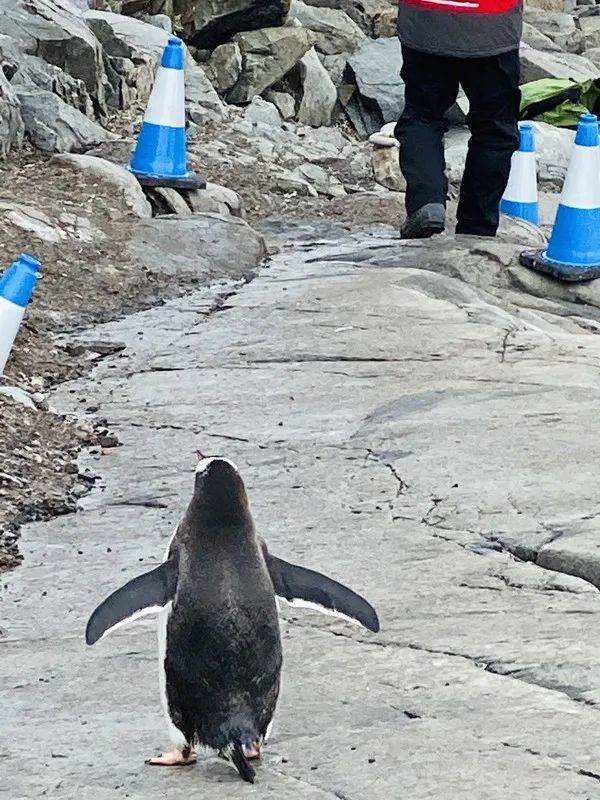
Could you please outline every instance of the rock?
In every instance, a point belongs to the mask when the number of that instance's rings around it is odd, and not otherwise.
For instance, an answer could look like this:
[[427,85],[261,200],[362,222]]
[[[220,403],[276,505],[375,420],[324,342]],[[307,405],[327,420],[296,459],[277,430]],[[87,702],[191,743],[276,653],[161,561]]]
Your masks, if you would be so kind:
[[358,105],[367,136],[379,130],[384,123],[398,120],[404,107],[404,86],[400,76],[402,62],[399,41],[395,37],[367,42],[349,58],[346,74],[346,81],[356,84],[359,96],[353,98]]
[[198,48],[212,50],[240,32],[248,32],[282,25],[288,15],[290,0],[226,0],[191,0],[175,0],[175,14],[181,14],[181,21],[184,28],[186,41]]
[[600,74],[600,46],[594,47],[586,50],[585,54],[586,58],[590,60],[598,69]]
[[236,217],[243,218],[243,206],[241,197],[235,192],[230,189],[224,187],[213,183],[207,182],[205,190],[199,190],[184,193],[188,204],[195,213],[204,212],[221,214],[226,216],[230,214]]
[[279,112],[276,106],[256,95],[252,100],[251,104],[247,107],[244,113],[244,118],[255,126],[271,128],[281,128],[282,122]]
[[559,128],[545,123],[535,121],[535,135],[539,182],[548,181],[561,185],[565,177],[572,153],[572,149],[575,135],[573,131]]
[[256,95],[261,95],[264,91],[283,78],[301,59],[314,43],[314,36],[311,31],[289,26],[291,27],[272,28],[239,34],[233,40],[239,44],[242,57],[242,71],[239,79],[228,95],[228,101],[232,103],[247,103]]
[[[540,183],[549,182],[553,184],[562,185],[571,156],[574,132],[566,129],[560,129],[545,123],[535,122],[536,155],[538,170],[538,179]],[[470,135],[468,130],[457,128],[449,131],[445,138],[445,153],[449,183],[458,185],[462,178]]]
[[551,52],[561,52],[561,48],[551,39],[542,33],[532,25],[524,21],[523,25],[522,42],[526,44],[530,47],[537,50]]
[[176,214],[181,217],[191,216],[192,212],[191,208],[182,195],[176,189],[165,187],[157,187],[146,190],[155,211],[154,216],[160,216]]
[[171,34],[173,30],[172,21],[170,17],[166,14],[155,14],[147,16],[143,20],[147,23],[160,28]]
[[[87,22],[97,35],[117,73],[124,60],[131,63],[130,70],[125,66],[128,76],[128,83],[139,87],[136,98],[145,103],[151,90],[159,60],[170,36],[167,31],[139,20],[110,12],[98,11],[89,11],[84,15]],[[186,50],[186,103],[190,106],[198,106],[195,122],[200,116],[204,122],[205,118],[222,119],[225,112],[224,106],[203,70]],[[135,73],[142,73],[138,78]]]
[[67,239],[67,234],[61,227],[57,225],[44,213],[37,208],[12,202],[0,202],[0,213],[3,218],[12,225],[44,241],[55,244]]
[[400,192],[406,191],[406,183],[400,169],[398,149],[389,147],[374,147],[372,153],[372,163],[374,178],[377,183],[391,191]]
[[344,75],[349,55],[350,54],[337,54],[339,55],[324,56],[322,55],[319,57],[322,64],[326,70],[334,85],[337,87],[341,86],[344,82]]
[[56,156],[54,160],[60,164],[93,177],[104,183],[111,196],[118,195],[122,197],[126,210],[135,216],[142,218],[152,216],[152,209],[139,183],[135,177],[129,170],[101,158],[88,155],[65,154]]
[[331,125],[332,117],[337,100],[337,91],[328,73],[321,63],[314,49],[310,49],[302,58],[299,65],[303,92],[298,113],[299,122],[316,128]]
[[213,85],[219,93],[224,96],[235,86],[240,77],[242,69],[242,56],[239,44],[234,42],[230,42],[217,47],[211,56],[207,66],[207,73]]
[[535,50],[523,43],[520,48],[521,58],[522,82],[525,83],[543,78],[553,77],[564,79],[572,79],[576,81],[583,81],[597,77],[598,69],[590,60],[582,56],[569,53],[552,53]]
[[395,29],[385,34],[380,32],[381,18],[390,12],[397,18],[397,4],[392,3],[388,0],[304,0],[307,5],[320,8],[336,9],[345,12],[370,38],[377,38],[382,35],[388,36],[395,35]]
[[201,275],[223,280],[230,273],[239,275],[241,269],[249,276],[266,254],[264,239],[240,219],[213,214],[202,213],[183,218],[175,216],[146,220],[138,220],[126,228],[127,249],[130,255],[154,272],[172,275],[184,274]]
[[366,38],[365,34],[344,11],[328,8],[317,8],[307,5],[301,0],[291,0],[290,17],[300,22],[302,26],[315,34],[316,41],[315,46],[318,51],[324,54],[329,55],[354,52],[357,48]]
[[552,40],[561,50],[573,53],[580,53],[583,49],[583,34],[576,26],[574,17],[569,14],[532,8],[524,9],[524,21],[530,24],[542,34]]
[[36,404],[30,395],[25,391],[19,387],[6,385],[2,385],[0,388],[0,396],[9,398],[22,406],[31,410],[36,410]]
[[344,187],[338,179],[330,175],[324,168],[312,163],[306,163],[297,168],[293,173],[301,179],[308,181],[314,188],[318,194],[330,197],[340,197],[346,194]]
[[525,0],[524,5],[526,7],[533,7],[543,9],[550,11],[564,11],[564,0]]
[[26,54],[37,56],[83,82],[97,109],[101,114],[106,112],[105,87],[107,80],[103,60],[102,49],[94,34],[86,24],[79,9],[67,0],[4,0],[0,17],[0,33],[12,37]]
[[21,147],[23,141],[24,131],[24,124],[21,112],[19,100],[13,89],[0,68],[0,156],[4,157],[12,150]]
[[395,130],[396,124],[392,122],[393,123],[386,123],[381,129],[381,130],[373,134],[369,138],[369,142],[382,147],[394,147],[399,148],[400,144],[395,135]]
[[373,38],[392,38],[395,34],[397,29],[398,11],[397,7],[389,7],[384,10],[374,19],[373,28]]
[[318,193],[311,183],[304,178],[287,169],[277,171],[273,186],[274,190],[290,196],[317,197]]
[[[581,17],[579,23],[584,39],[584,43],[586,50],[600,47],[600,16]],[[590,54],[586,52],[586,57],[591,58]]]
[[264,96],[266,100],[276,106],[281,116],[285,120],[289,120],[295,117],[296,107],[295,98],[289,93],[270,90],[267,90]]
[[43,90],[21,88],[17,87],[17,96],[21,105],[21,111],[27,136],[33,145],[46,152],[78,152],[93,146],[117,138],[76,109],[69,106],[56,95]]
[[93,103],[85,85],[82,80],[71,76],[63,70],[37,57],[25,54],[14,39],[5,35],[0,35],[0,61],[5,76],[9,79],[12,86],[34,87],[53,92],[68,104],[76,108],[87,116],[93,116],[94,112]]

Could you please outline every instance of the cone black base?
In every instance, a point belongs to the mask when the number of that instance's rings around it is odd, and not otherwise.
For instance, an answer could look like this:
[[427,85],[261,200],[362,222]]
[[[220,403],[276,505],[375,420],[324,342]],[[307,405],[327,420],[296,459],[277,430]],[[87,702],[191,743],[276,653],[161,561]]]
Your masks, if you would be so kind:
[[170,188],[193,191],[206,189],[206,181],[201,177],[195,173],[191,172],[184,176],[178,177],[163,177],[134,173],[133,173],[141,185],[147,187]]
[[525,252],[521,254],[519,260],[522,265],[537,272],[549,275],[560,281],[572,283],[590,281],[600,278],[600,264],[583,267],[565,264],[561,264],[551,261],[544,255],[545,251],[541,250]]

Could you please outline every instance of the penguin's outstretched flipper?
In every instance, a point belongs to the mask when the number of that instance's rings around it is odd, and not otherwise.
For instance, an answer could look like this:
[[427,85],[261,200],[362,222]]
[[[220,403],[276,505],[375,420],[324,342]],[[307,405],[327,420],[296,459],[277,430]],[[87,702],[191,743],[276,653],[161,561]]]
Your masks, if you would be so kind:
[[262,548],[268,570],[277,596],[292,605],[311,607],[323,612],[343,616],[352,622],[356,622],[374,632],[378,632],[380,627],[376,611],[365,599],[345,586],[318,572],[289,563],[270,554],[263,541]]
[[155,569],[133,579],[113,593],[100,604],[91,615],[86,628],[86,643],[91,646],[109,632],[143,616],[160,611],[168,603],[173,600],[177,586],[178,570],[176,561],[172,559],[165,562]]

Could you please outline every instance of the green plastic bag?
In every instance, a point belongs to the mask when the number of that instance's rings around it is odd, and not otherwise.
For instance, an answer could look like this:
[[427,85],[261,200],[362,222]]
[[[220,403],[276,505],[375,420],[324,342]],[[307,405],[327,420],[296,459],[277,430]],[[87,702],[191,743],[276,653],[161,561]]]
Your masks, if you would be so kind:
[[590,112],[598,115],[600,111],[600,79],[593,79],[580,83],[570,80],[549,78],[535,81],[522,85],[521,90],[520,119],[542,121],[558,127],[569,128],[576,128],[581,114]]

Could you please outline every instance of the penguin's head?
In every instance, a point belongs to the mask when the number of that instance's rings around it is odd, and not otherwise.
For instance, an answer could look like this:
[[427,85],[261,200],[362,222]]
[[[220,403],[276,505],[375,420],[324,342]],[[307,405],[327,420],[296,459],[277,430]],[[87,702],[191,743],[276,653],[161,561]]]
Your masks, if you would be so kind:
[[202,509],[204,514],[217,524],[237,524],[245,520],[249,513],[248,502],[245,486],[238,469],[235,464],[228,459],[220,456],[205,457],[201,455],[195,471],[194,504]]

